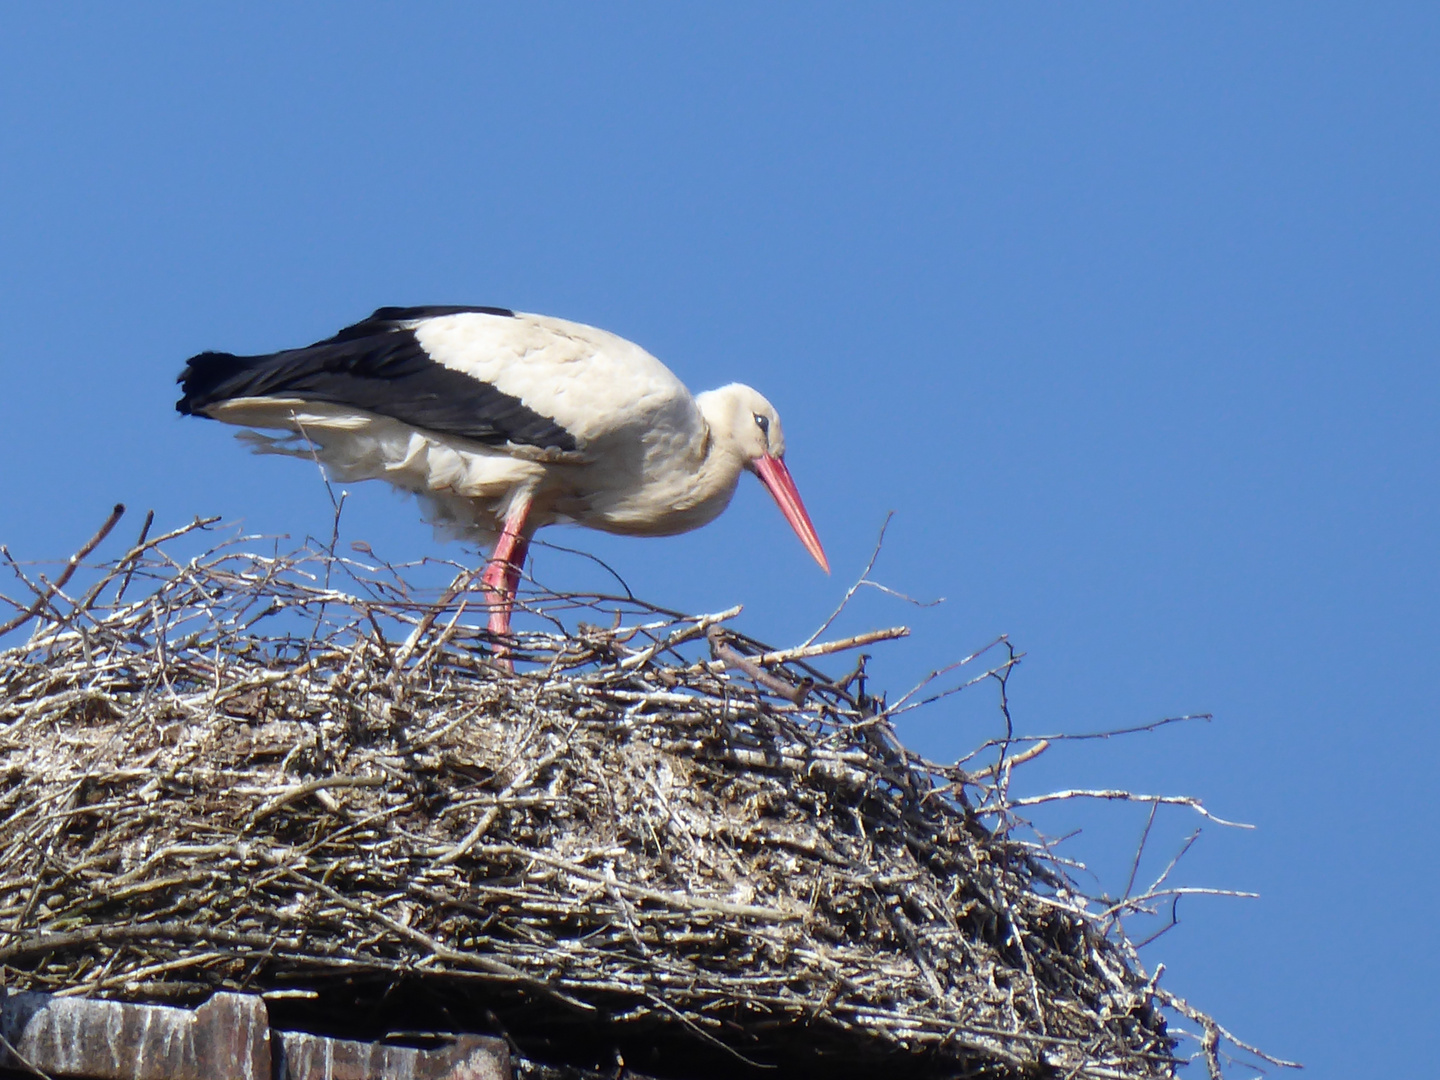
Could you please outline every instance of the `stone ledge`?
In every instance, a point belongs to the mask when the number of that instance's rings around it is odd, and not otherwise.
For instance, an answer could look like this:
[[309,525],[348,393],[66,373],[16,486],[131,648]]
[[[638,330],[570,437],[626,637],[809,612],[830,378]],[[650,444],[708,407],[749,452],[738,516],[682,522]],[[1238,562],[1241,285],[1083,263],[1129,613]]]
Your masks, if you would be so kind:
[[266,1003],[256,995],[218,993],[196,1010],[24,992],[0,995],[0,1068],[82,1080],[512,1080],[510,1054],[503,1040],[470,1034],[440,1035],[443,1045],[430,1049],[349,1040],[271,1029]]

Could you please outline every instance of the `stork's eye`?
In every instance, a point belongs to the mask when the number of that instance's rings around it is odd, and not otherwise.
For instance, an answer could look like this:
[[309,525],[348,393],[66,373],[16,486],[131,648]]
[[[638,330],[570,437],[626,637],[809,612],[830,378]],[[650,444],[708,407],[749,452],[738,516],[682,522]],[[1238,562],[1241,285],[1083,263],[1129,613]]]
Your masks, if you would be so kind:
[[753,414],[753,419],[768,443],[769,421],[768,417],[759,414]]

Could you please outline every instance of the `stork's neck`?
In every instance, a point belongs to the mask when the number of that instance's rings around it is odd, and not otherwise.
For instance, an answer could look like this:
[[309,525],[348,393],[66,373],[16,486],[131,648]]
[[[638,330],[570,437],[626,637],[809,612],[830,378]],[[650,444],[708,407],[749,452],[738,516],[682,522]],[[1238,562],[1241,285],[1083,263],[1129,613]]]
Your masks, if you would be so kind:
[[651,460],[660,466],[648,469],[647,502],[665,507],[665,513],[656,515],[654,530],[669,533],[684,532],[708,523],[721,513],[729,503],[749,459],[733,435],[735,407],[726,388],[697,395],[695,400],[702,422],[692,433],[684,450],[674,443],[667,450],[663,436],[651,448]]
[[710,522],[724,510],[733,495],[746,462],[730,442],[719,438],[703,407],[698,418],[689,403],[682,419],[679,415],[650,426],[640,439],[626,438],[614,446],[592,445],[591,452],[606,463],[606,469],[578,475],[594,484],[572,505],[562,498],[555,505],[556,512],[590,526],[630,535],[671,535],[685,532]]
[[745,458],[737,452],[734,445],[716,437],[716,432],[707,422],[700,447],[698,464],[690,478],[690,493],[685,502],[695,504],[715,504],[712,517],[722,511],[728,504],[737,486],[739,477],[746,464]]

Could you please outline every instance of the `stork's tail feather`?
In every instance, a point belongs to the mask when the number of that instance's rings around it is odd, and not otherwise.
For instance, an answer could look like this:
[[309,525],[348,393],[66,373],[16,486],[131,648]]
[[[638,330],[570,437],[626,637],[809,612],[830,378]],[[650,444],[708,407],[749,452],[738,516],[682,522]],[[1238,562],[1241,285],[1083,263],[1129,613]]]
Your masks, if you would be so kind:
[[265,357],[241,357],[233,354],[207,351],[190,358],[176,380],[180,384],[182,396],[176,403],[176,410],[183,415],[206,416],[205,407],[235,396],[240,384],[246,381],[244,376],[254,370],[254,361]]

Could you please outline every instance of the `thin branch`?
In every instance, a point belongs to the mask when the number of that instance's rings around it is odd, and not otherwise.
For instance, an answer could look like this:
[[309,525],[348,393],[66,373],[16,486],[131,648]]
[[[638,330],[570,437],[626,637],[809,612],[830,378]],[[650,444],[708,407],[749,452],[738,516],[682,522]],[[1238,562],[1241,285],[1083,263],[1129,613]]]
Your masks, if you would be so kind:
[[[1007,642],[1007,637],[1003,635],[988,644],[966,656],[943,667],[932,671],[886,710],[888,715],[894,716],[905,710],[906,703],[925,688],[937,680],[954,671],[969,664],[994,648]],[[988,671],[954,689],[962,689],[992,677],[994,671]],[[1008,667],[1019,660],[1019,656],[1012,656],[1010,660],[1003,666]],[[956,691],[951,690],[934,698],[926,699],[921,705]]]
[[877,561],[882,548],[886,532],[895,512],[888,511],[882,524],[872,553],[859,577],[846,592],[837,606],[827,619],[802,643],[802,647],[813,644],[839,617],[853,597],[867,580]]
[[910,631],[907,627],[900,626],[858,634],[847,638],[817,644],[807,643],[800,646],[763,653],[755,658],[757,663],[768,665],[782,663],[828,655],[884,641],[894,640],[909,636]]
[[1122,896],[1123,899],[1130,897],[1149,836],[1153,827],[1160,803],[1154,801],[1151,805],[1150,812],[1138,843]]
[[1256,826],[1246,823],[1230,821],[1219,817],[1206,810],[1199,799],[1181,796],[1164,796],[1133,793],[1115,789],[1093,790],[1073,789],[1013,800],[1008,804],[1016,808],[1072,799],[1087,798],[1111,801],[1150,802],[1187,806],[1203,816],[1223,826],[1237,828],[1252,829]]
[[[125,512],[125,505],[117,503],[101,527],[68,561],[61,573],[45,592],[25,611],[0,626],[0,638],[12,631],[39,613],[70,579],[81,564],[109,534]],[[8,549],[0,548],[8,556]]]

